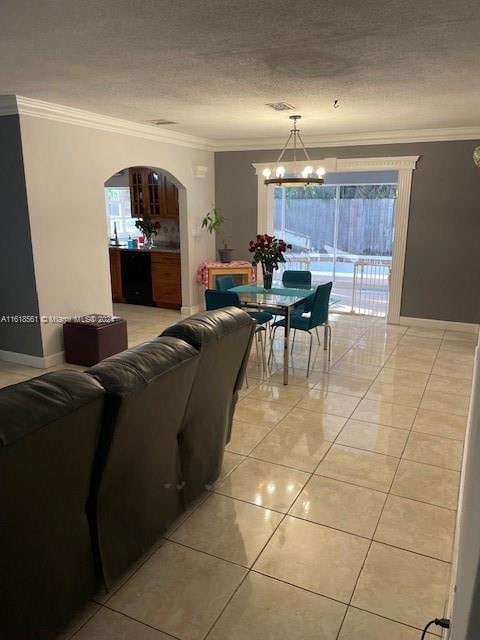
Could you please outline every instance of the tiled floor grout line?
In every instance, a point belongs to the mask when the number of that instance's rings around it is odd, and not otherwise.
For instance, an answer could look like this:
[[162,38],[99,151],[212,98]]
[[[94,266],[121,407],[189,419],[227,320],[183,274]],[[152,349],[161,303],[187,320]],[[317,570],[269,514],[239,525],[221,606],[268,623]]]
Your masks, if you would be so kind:
[[[323,455],[320,461],[309,475],[302,487],[302,488],[290,506],[287,512],[282,519],[278,524],[275,530],[269,538],[264,546],[260,552],[257,556],[249,571],[250,574],[258,559],[261,555],[274,534],[279,528],[289,515],[290,517],[290,512],[293,507],[303,491],[308,484],[314,476],[317,469],[322,460],[323,460],[331,449],[335,441],[338,437],[344,427],[343,426],[339,433],[336,437],[334,441],[330,443],[328,448]],[[339,634],[343,624],[344,617],[339,629]],[[289,415],[294,407],[288,413],[283,419],[285,419]],[[346,424],[353,413],[354,409],[345,423]],[[224,609],[215,623],[219,620],[225,609]],[[348,610],[348,604],[345,610],[345,617]],[[295,408],[301,401],[300,399],[295,405]],[[205,635],[205,640],[208,638],[208,633],[206,637]],[[310,392],[306,391],[305,396]],[[295,584],[291,586],[296,586]],[[209,632],[210,634],[211,628]],[[212,629],[214,625],[213,624]],[[352,347],[353,349],[353,344]],[[264,575],[266,574],[261,574]],[[289,584],[291,583],[286,583]],[[338,633],[337,636],[338,638]]]
[[[253,570],[253,568],[263,552],[273,537],[287,517],[289,515],[288,512],[296,501],[313,476],[316,468],[309,474],[296,497],[293,501],[286,513],[282,513],[282,517],[258,553],[248,569],[244,578],[238,586],[204,637],[204,640],[207,640],[209,635],[222,616],[231,601],[244,582]],[[302,400],[302,398],[290,408],[290,409],[287,413],[261,441],[257,443],[254,449],[279,425],[281,421],[285,419]],[[329,451],[333,443],[331,443],[324,455]],[[251,455],[247,455],[245,460],[249,459]],[[307,395],[308,391],[304,393]],[[254,573],[260,573],[259,571]]]
[[[309,475],[298,494],[292,503],[290,507],[286,513],[282,514],[283,516],[274,530],[269,537],[265,544],[259,552],[251,566],[248,568],[247,573],[235,592],[234,592],[222,611],[217,618],[205,637],[206,639],[216,624],[223,614],[232,598],[233,598],[236,592],[249,574],[252,572],[256,572],[253,568],[258,559],[270,541],[273,536],[278,530],[287,517],[287,516],[295,518],[297,517],[290,514],[290,512],[293,507],[303,491],[317,471],[318,467],[340,435],[353,414],[355,410],[355,408],[350,415],[346,420],[345,424],[339,432],[333,442],[330,442],[327,451],[323,454],[322,458],[314,469]],[[351,604],[352,599],[361,573],[362,573],[363,567],[365,563],[374,540],[374,537],[376,532],[386,504],[391,488],[393,485],[399,467],[406,447],[408,442],[408,438],[407,438],[400,458],[396,458],[395,456],[389,456],[397,459],[398,463],[394,474],[391,481],[388,492],[387,492],[385,501],[378,519],[377,524],[370,540],[370,544],[366,555],[358,576],[349,602],[346,609],[344,618],[338,632],[337,637],[338,637],[341,631],[346,614]],[[282,421],[286,419],[293,409],[297,407],[308,394],[309,390],[307,389],[301,398],[293,405],[289,409],[289,410],[255,446],[245,458],[235,469],[238,469],[248,458],[255,459],[252,454],[256,447],[269,435],[279,426]],[[362,399],[364,399],[372,385],[374,384],[381,372],[385,365],[385,363],[380,367],[380,371],[370,383],[366,391],[362,397],[358,401],[357,406]],[[422,393],[420,401],[416,409],[415,416],[417,415],[420,404],[427,387],[427,384],[426,384]],[[427,556],[423,554],[417,554],[443,562],[446,564],[451,564],[447,562],[437,558],[432,558],[431,556]],[[410,552],[412,551],[405,549],[391,545],[385,544],[388,546]],[[252,503],[238,498],[234,498],[231,496],[226,496],[232,499],[237,499],[243,502],[247,502],[249,504],[254,504]],[[261,381],[261,384],[266,384],[268,387],[268,378]],[[409,437],[412,430],[413,422],[409,430],[404,430],[409,432]],[[321,525],[335,530],[342,531],[333,527],[329,527],[326,525]],[[255,505],[267,509],[269,508],[262,505]],[[263,461],[272,464],[277,464],[267,461]],[[292,584],[285,581],[281,581],[287,584]],[[302,588],[295,585],[291,585],[295,587]],[[355,348],[353,344],[351,348]],[[349,396],[352,397],[359,397],[357,396]],[[440,348],[439,345],[437,353]],[[346,416],[340,416],[343,418]],[[267,575],[266,573],[261,575]],[[266,400],[267,402],[270,400]],[[271,509],[275,511],[277,510]],[[271,576],[268,577],[272,578]],[[432,366],[433,369],[433,363]]]
[[[371,541],[361,569],[359,573],[350,599],[349,606],[350,607],[362,573],[374,541],[379,525],[381,519],[383,515],[389,496],[392,495],[391,491],[395,482],[402,459],[410,437],[409,435],[403,448],[402,453],[393,476],[388,490],[386,499],[384,503],[372,535]],[[417,415],[426,390],[426,385],[415,413],[410,430],[410,434]],[[343,622],[337,636],[338,639],[343,626]],[[437,350],[437,355],[440,348],[439,346]],[[434,363],[436,358],[435,356]],[[432,368],[433,370],[433,363]]]
[[[172,634],[142,621],[132,616],[107,605],[101,605],[105,608],[115,613],[125,617],[145,627],[161,633],[165,635],[173,640],[184,640],[180,637]],[[71,639],[74,640],[74,638]]]
[[[352,601],[356,591],[359,581],[373,545],[380,521],[382,517],[389,497],[394,483],[410,436],[407,437],[402,451],[402,455],[398,460],[395,472],[390,483],[386,498],[384,502],[378,518],[377,523],[373,532],[368,549],[354,585],[347,609],[337,634],[336,638],[339,639],[347,614],[349,608],[352,604]],[[426,386],[423,392],[410,429],[410,434],[412,428],[425,392]],[[438,347],[437,354],[439,349],[441,347]]]

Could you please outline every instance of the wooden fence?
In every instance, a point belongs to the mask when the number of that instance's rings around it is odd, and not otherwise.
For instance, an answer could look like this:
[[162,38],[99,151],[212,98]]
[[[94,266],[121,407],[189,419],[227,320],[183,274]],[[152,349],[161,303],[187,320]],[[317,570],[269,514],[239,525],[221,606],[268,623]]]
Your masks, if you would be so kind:
[[[337,239],[337,251],[360,255],[391,256],[395,202],[394,198],[340,198],[339,205]],[[276,235],[280,236],[289,234],[292,238],[296,236],[309,238],[308,249],[322,253],[327,251],[326,246],[333,247],[335,240],[335,199],[290,199],[284,209],[284,225],[282,229],[282,200],[274,198],[274,226]],[[297,246],[296,249],[307,249],[307,246]]]

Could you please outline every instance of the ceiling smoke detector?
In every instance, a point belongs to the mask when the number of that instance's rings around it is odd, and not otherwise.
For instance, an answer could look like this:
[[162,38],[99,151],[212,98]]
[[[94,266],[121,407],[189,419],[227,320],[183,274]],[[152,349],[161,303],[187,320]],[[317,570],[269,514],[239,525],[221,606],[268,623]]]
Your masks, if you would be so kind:
[[178,124],[178,122],[172,121],[167,119],[163,119],[159,118],[161,119],[148,120],[147,123],[152,124],[157,126],[166,125],[171,125]]
[[294,110],[295,106],[285,102],[275,102],[273,103],[267,103],[266,106],[271,107],[273,110],[278,111]]

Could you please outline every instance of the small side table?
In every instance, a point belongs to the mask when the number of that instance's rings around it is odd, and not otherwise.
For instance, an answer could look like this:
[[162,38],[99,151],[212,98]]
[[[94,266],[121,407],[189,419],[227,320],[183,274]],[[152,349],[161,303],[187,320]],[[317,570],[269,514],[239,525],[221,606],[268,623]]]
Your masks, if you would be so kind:
[[241,276],[242,284],[247,284],[256,280],[255,271],[251,263],[246,261],[233,261],[229,263],[213,262],[206,262],[201,265],[197,272],[197,281],[206,288],[214,289],[216,285],[216,277],[219,275],[236,275]]
[[128,349],[127,326],[126,321],[120,317],[91,314],[66,322],[63,326],[65,357],[66,363],[91,366],[110,356]]

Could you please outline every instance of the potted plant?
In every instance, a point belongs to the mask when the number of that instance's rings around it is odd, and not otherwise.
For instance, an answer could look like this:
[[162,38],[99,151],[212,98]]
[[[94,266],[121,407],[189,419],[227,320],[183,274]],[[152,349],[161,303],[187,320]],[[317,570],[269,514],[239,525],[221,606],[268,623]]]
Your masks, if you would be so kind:
[[284,255],[285,250],[293,248],[291,244],[286,244],[284,240],[265,234],[258,234],[255,240],[249,242],[249,251],[253,254],[252,263],[255,267],[260,262],[262,266],[264,288],[268,290],[272,288],[273,271],[278,269],[278,264],[286,262]]
[[157,221],[153,221],[150,217],[146,217],[142,219],[137,219],[135,223],[136,228],[140,230],[144,237],[144,248],[149,249],[153,246],[152,236],[157,234],[161,224]]
[[[206,214],[202,221],[202,228],[205,228],[209,234],[218,233],[225,222],[225,218],[218,209],[214,207]],[[234,250],[228,247],[228,240],[224,237],[222,241],[224,247],[218,250],[221,263],[230,263],[233,259]]]

